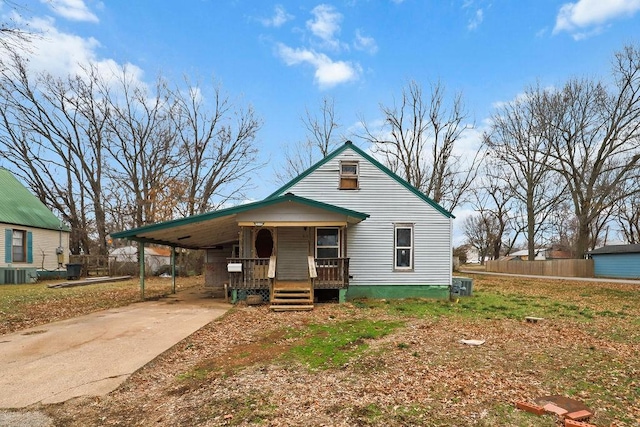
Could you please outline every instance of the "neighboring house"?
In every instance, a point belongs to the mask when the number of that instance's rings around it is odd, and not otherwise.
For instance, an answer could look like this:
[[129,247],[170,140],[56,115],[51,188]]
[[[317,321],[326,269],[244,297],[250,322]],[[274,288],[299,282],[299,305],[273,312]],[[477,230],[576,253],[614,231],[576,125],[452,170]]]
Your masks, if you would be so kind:
[[[572,259],[572,253],[560,247],[553,246],[546,248],[535,248],[535,261],[545,260],[562,259]],[[524,249],[510,253],[501,260],[528,261],[528,250]]]
[[206,283],[219,288],[225,282],[236,300],[250,295],[261,295],[271,301],[273,309],[285,306],[304,307],[314,300],[334,299],[339,301],[362,297],[399,298],[404,297],[448,297],[452,276],[452,214],[447,211],[357,147],[348,142],[263,200],[205,214],[115,233],[112,237],[196,249],[206,249]]
[[[145,263],[145,267],[153,274],[157,274],[162,267],[171,263],[171,254],[170,249],[161,247],[147,247],[144,255]],[[126,246],[114,249],[110,253],[110,262],[127,263],[138,263],[138,248],[134,246]]]
[[628,244],[626,245],[615,245],[605,246],[591,251],[587,253],[588,257],[593,259],[594,263],[594,273],[596,277],[629,278],[640,279],[640,244]]
[[25,187],[7,170],[0,167],[0,227],[3,231],[0,235],[4,240],[4,244],[0,245],[0,283],[25,283],[35,281],[37,274],[55,270],[62,270],[64,265],[68,261],[69,241],[69,229],[34,195]]
[[[516,251],[509,254],[504,258],[505,260],[522,261],[527,261],[529,257],[528,256],[528,249]],[[546,253],[546,249],[542,248],[538,248],[534,250],[535,256],[534,260],[547,260]]]

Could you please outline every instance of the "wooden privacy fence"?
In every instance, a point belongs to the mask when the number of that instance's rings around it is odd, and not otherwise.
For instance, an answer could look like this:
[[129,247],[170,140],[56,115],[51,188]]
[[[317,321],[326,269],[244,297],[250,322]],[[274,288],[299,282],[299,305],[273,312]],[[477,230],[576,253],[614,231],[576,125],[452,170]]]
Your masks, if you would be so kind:
[[534,261],[516,261],[512,260],[506,261],[486,261],[486,271],[491,272],[529,275],[551,276],[572,277],[594,277],[594,264],[593,259],[560,259],[556,260]]

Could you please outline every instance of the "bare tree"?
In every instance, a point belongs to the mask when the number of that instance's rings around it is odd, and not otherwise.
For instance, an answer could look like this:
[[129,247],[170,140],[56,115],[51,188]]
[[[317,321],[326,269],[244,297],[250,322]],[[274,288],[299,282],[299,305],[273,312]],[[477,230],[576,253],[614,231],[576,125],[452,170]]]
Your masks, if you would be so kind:
[[640,187],[629,188],[622,185],[627,180],[638,182],[640,158],[640,48],[628,46],[614,55],[613,76],[614,83],[610,89],[600,82],[584,79],[572,79],[560,90],[547,92],[542,112],[549,120],[549,139],[555,168],[565,180],[577,222],[576,255],[580,258],[597,239],[592,233],[598,229],[593,222],[618,201],[640,191]]
[[359,136],[373,145],[373,149],[383,157],[388,167],[403,177],[412,185],[441,205],[451,211],[462,201],[476,175],[477,167],[481,158],[479,149],[473,157],[464,161],[455,149],[466,130],[471,129],[461,94],[456,94],[450,104],[446,105],[445,94],[445,86],[440,82],[431,85],[431,93],[427,99],[423,93],[422,88],[416,81],[411,81],[402,91],[400,101],[392,106],[380,105],[384,123],[381,129],[371,127],[362,119],[363,134]]
[[198,85],[192,85],[186,80],[187,90],[173,90],[170,117],[175,128],[181,163],[179,176],[184,177],[185,185],[183,201],[181,209],[183,215],[193,215],[215,209],[230,200],[239,201],[246,197],[246,192],[252,177],[252,173],[264,165],[257,157],[256,137],[262,123],[251,106],[243,109],[232,103],[230,99],[222,94],[220,87],[215,87],[212,98],[208,100],[203,97],[201,89]]
[[[633,193],[628,197],[618,200],[614,206],[614,209],[616,213],[615,218],[623,237],[628,244],[640,244],[640,193]],[[637,186],[637,182],[629,182],[628,184],[632,186]]]
[[539,106],[544,98],[544,90],[536,86],[527,88],[524,94],[512,101],[504,104],[492,115],[490,132],[485,135],[485,143],[491,156],[495,159],[488,173],[491,182],[500,182],[520,204],[524,212],[525,226],[528,254],[528,259],[534,259],[536,244],[546,224],[547,219],[554,207],[561,201],[565,194],[565,185],[560,181],[560,177],[553,168],[550,145],[545,128],[547,124],[547,117],[540,114]]
[[0,73],[0,117],[2,121],[0,129],[0,143],[3,157],[8,160],[16,174],[26,182],[41,200],[56,211],[71,225],[72,231],[70,244],[72,253],[89,252],[91,248],[89,233],[97,234],[99,252],[106,253],[106,239],[102,192],[104,131],[105,118],[102,100],[93,97],[95,76],[90,74],[84,77],[71,76],[67,79],[59,79],[47,74],[30,77],[25,61],[17,55],[12,55],[12,62]]
[[[37,35],[23,26],[19,25],[13,16],[5,14],[6,19],[0,23],[0,51],[3,50],[7,52],[15,52],[20,49],[24,49],[26,44],[30,42]],[[13,1],[7,0],[2,2],[9,6],[16,15],[21,17],[26,8]],[[0,57],[0,63],[2,63],[2,59]]]
[[215,113],[206,112],[195,87],[186,92],[169,90],[166,82],[160,77],[151,88],[135,79],[125,68],[114,74],[106,74],[95,66],[87,65],[81,74],[62,79],[45,74],[32,76],[22,58],[14,54],[11,64],[0,71],[0,155],[14,172],[30,187],[43,202],[61,215],[72,226],[71,249],[73,253],[107,253],[107,231],[142,225],[209,210],[232,198],[239,198],[251,172],[258,167],[255,139],[260,123],[252,109],[235,109],[227,100],[216,97]]
[[518,224],[514,215],[514,198],[510,190],[502,185],[501,181],[493,181],[489,174],[485,174],[482,183],[480,184],[485,201],[481,200],[481,196],[476,193],[476,206],[482,215],[488,215],[493,217],[493,225],[494,229],[491,243],[491,250],[490,255],[495,259],[499,259],[503,254],[507,254],[511,251],[523,230],[517,227]]
[[495,216],[487,212],[481,212],[476,215],[466,218],[463,226],[465,235],[467,239],[467,244],[468,244],[478,250],[481,265],[484,265],[484,262],[490,253],[497,234],[498,225]]
[[321,102],[319,114],[314,114],[307,108],[305,111],[305,116],[301,120],[306,130],[306,138],[303,142],[289,146],[284,147],[284,165],[278,165],[275,175],[277,182],[284,184],[302,173],[318,161],[337,148],[340,143],[340,136],[335,134],[341,126],[335,118],[334,98],[324,97]]
[[110,155],[108,170],[112,188],[119,190],[117,195],[128,211],[121,213],[133,218],[132,225],[138,227],[161,220],[169,219],[158,214],[166,199],[162,197],[167,182],[175,173],[178,163],[177,154],[178,150],[174,147],[175,132],[168,117],[171,99],[166,83],[159,77],[152,90],[133,79],[125,67],[111,79],[101,80],[99,96],[106,100],[110,112],[107,127],[109,143],[106,148]]

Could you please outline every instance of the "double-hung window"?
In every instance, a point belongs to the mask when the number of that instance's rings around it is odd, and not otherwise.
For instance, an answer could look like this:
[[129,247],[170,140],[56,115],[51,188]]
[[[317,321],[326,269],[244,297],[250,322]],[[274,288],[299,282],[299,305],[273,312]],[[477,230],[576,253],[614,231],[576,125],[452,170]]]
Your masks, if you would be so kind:
[[316,228],[316,258],[336,258],[340,257],[340,231],[338,227],[322,228]]
[[406,271],[413,270],[414,248],[414,229],[413,224],[394,224],[394,270],[404,270]]
[[12,262],[27,262],[26,255],[26,232],[22,230],[12,230]]

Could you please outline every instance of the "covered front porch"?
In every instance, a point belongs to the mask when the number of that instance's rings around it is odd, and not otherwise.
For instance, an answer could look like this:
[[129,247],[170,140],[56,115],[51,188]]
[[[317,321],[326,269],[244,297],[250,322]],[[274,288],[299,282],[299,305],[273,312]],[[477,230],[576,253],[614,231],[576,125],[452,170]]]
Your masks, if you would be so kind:
[[349,282],[349,261],[346,242],[347,225],[331,223],[327,224],[308,223],[304,225],[242,227],[240,235],[244,239],[239,242],[240,256],[228,258],[227,268],[229,273],[228,284],[234,302],[255,294],[261,296],[263,301],[269,301],[274,310],[313,308],[314,301],[324,301],[329,300],[344,301]]
[[[349,283],[348,231],[369,215],[290,194],[279,197],[200,215],[153,225],[113,234],[113,237],[137,241],[143,244],[152,243],[184,248],[205,250],[205,286],[228,296],[235,302],[249,298],[269,302],[273,310],[302,309],[312,309],[315,301],[344,301]],[[141,270],[141,287],[144,286],[144,275]]]

